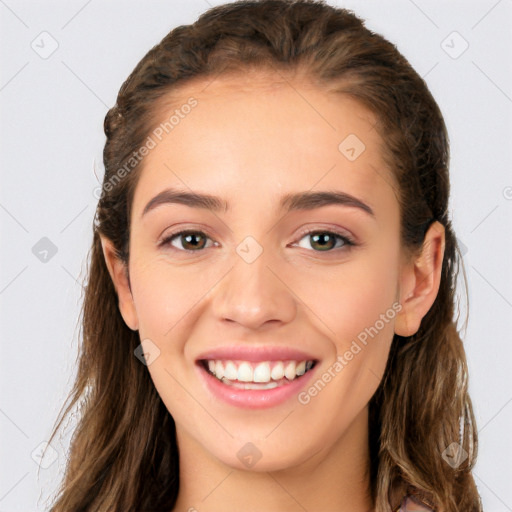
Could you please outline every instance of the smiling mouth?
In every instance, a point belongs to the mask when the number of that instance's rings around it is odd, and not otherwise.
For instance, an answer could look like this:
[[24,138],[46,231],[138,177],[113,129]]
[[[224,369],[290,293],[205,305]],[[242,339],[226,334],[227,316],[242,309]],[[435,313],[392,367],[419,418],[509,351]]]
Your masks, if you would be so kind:
[[293,360],[279,361],[267,361],[255,362],[239,360],[201,360],[197,362],[211,375],[226,385],[245,390],[261,390],[274,388],[287,385],[294,381],[299,379],[314,367],[317,361],[313,360],[307,360],[297,361]]

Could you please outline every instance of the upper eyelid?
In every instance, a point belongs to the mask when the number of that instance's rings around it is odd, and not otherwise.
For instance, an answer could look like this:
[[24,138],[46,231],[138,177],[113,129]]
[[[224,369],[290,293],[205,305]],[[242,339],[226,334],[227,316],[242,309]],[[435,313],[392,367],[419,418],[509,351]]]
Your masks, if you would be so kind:
[[[345,238],[357,238],[349,232],[346,228],[316,225],[314,221],[310,223],[315,225],[312,228],[307,226],[300,230],[299,234],[295,236],[303,236],[315,232],[329,232]],[[205,235],[210,238],[213,238],[207,233],[211,228],[197,227],[191,226],[193,227],[185,227],[179,228],[168,235],[160,235],[157,237],[161,240],[184,233],[200,233]],[[166,229],[161,233],[165,233]]]

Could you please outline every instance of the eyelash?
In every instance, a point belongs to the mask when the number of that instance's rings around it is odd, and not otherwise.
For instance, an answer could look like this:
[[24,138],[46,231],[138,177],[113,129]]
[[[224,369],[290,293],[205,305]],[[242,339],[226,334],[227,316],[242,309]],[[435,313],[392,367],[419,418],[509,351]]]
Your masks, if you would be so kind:
[[[332,249],[324,251],[318,251],[312,250],[313,252],[318,253],[326,252],[331,253],[336,252],[336,249],[346,251],[358,245],[352,237],[333,231],[318,229],[308,229],[300,233],[298,240],[300,240],[308,235],[315,234],[326,234],[334,236],[337,240],[341,240],[344,244],[340,247],[336,247]],[[178,249],[172,246],[171,245],[171,241],[177,237],[189,234],[198,234],[206,238],[212,240],[205,233],[199,230],[183,230],[171,234],[164,238],[158,245],[161,247],[172,247],[173,250],[189,253],[199,253],[206,249],[193,250],[185,249]]]

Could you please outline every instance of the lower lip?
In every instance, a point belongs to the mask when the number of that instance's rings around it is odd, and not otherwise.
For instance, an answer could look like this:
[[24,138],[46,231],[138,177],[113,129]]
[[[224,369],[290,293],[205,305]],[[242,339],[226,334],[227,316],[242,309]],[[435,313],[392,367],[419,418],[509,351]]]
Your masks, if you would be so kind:
[[217,398],[231,405],[242,408],[257,409],[272,407],[280,404],[299,394],[311,378],[316,366],[298,378],[286,384],[271,389],[251,390],[247,390],[241,389],[225,384],[211,374],[199,364],[198,369],[202,379],[205,383],[208,390]]

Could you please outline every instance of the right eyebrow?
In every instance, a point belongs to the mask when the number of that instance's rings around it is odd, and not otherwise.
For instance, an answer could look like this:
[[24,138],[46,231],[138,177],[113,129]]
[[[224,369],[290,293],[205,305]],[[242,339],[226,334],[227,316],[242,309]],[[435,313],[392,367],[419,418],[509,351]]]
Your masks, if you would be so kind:
[[225,212],[228,211],[228,203],[224,200],[218,197],[207,194],[190,192],[173,189],[166,189],[155,196],[147,203],[142,213],[141,217],[151,210],[162,204],[181,204],[195,208],[202,208],[214,211],[219,211],[223,209]]

